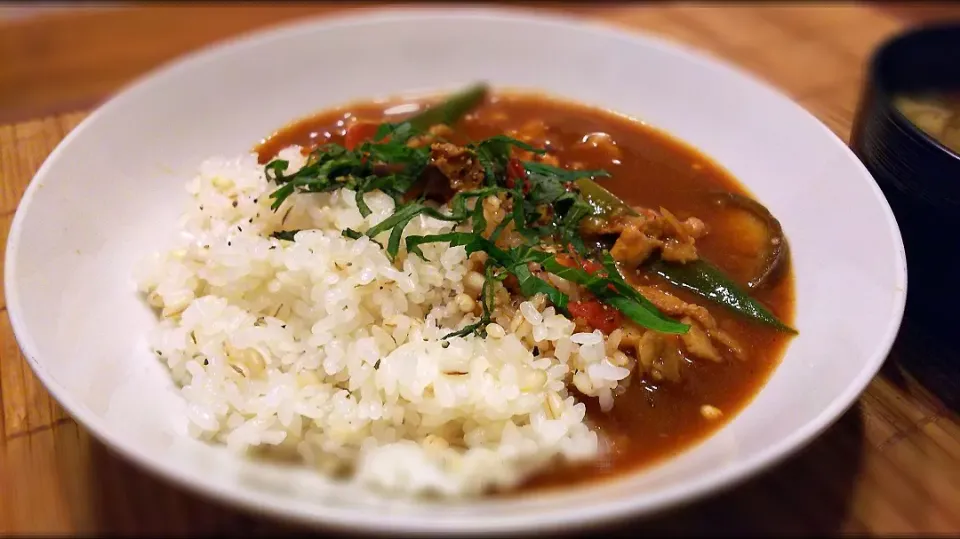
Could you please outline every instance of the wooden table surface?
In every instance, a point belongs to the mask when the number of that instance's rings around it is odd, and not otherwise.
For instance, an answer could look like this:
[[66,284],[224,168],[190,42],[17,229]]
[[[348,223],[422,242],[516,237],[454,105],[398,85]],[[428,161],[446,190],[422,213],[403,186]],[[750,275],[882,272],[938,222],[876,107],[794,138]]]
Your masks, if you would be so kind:
[[[619,530],[696,534],[737,533],[792,535],[924,533],[960,534],[960,433],[956,349],[908,316],[890,358],[864,395],[833,427],[799,454],[741,486],[691,506],[647,520],[628,523]],[[0,22],[0,239],[5,244],[12,216],[23,190],[44,158],[89,109],[134,77],[164,61],[218,39],[285,20],[354,8],[342,5],[304,4],[288,6],[150,6],[57,13]],[[51,399],[26,365],[12,335],[4,301],[0,319],[0,534],[258,535],[305,530],[221,506],[174,487],[137,469],[96,442]],[[957,5],[751,4],[738,5],[624,4],[541,6],[537,9],[558,9],[684,42],[737,64],[778,86],[846,140],[848,136],[865,58],[880,41],[918,19],[936,19],[960,13]]]

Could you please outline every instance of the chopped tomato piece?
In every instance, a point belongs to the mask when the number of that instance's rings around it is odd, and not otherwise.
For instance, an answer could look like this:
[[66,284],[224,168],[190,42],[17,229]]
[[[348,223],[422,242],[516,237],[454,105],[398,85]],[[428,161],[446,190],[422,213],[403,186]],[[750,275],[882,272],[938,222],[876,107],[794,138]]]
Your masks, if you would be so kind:
[[589,260],[584,260],[582,263],[582,267],[588,274],[593,274],[602,269],[604,267],[599,263],[595,261]]
[[569,268],[573,268],[577,266],[576,260],[570,255],[565,253],[562,253],[555,255],[555,259],[559,264]]
[[596,299],[579,302],[571,302],[566,306],[572,316],[583,319],[588,325],[606,334],[610,333],[622,326],[622,314],[617,310],[600,302]]
[[573,256],[565,253],[560,253],[555,256],[556,261],[566,267],[573,268],[580,266],[585,271],[590,274],[596,273],[604,267],[598,262],[587,259],[578,262]]
[[511,158],[508,162],[507,166],[506,183],[507,187],[513,189],[517,181],[521,182],[524,195],[530,191],[530,184],[524,180],[526,180],[526,170],[521,161],[515,158]]
[[362,143],[372,139],[380,126],[375,123],[361,121],[353,124],[348,127],[345,136],[344,143],[344,147],[349,150],[353,150]]

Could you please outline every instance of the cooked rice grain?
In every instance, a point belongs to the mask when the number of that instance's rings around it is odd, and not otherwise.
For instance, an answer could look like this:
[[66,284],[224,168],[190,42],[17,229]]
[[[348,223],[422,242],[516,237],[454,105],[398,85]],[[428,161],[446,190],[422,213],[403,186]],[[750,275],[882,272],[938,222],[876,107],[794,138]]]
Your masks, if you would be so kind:
[[[376,243],[364,237],[354,241],[340,234],[347,227],[363,232],[392,213],[394,201],[379,191],[365,195],[373,214],[362,218],[351,191],[291,196],[276,213],[270,209],[272,190],[253,154],[232,159],[216,158],[206,161],[187,188],[192,199],[180,223],[184,239],[146,260],[136,271],[140,289],[162,316],[152,339],[153,350],[167,365],[188,404],[188,432],[240,452],[266,448],[297,456],[324,474],[348,469],[354,479],[381,489],[406,494],[472,495],[493,488],[511,487],[560,458],[570,460],[595,459],[599,450],[597,435],[585,423],[585,406],[566,391],[570,381],[608,410],[629,374],[620,357],[607,357],[602,333],[574,333],[574,324],[541,301],[524,301],[517,312],[504,305],[498,308],[485,340],[473,336],[442,341],[441,336],[475,321],[475,285],[463,288],[469,269],[464,249],[439,243],[421,246],[429,262],[402,254],[395,267]],[[406,234],[436,234],[451,230],[451,224],[423,216],[409,223]],[[294,169],[304,164],[298,147],[281,152]],[[301,229],[293,242],[268,237],[273,231]],[[516,332],[506,329],[519,316]]]

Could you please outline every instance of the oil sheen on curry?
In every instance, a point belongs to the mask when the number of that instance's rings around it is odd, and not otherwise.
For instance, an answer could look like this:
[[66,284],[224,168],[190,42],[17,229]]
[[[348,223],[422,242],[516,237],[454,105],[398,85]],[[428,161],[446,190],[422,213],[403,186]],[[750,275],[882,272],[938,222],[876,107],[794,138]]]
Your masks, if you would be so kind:
[[[600,330],[633,366],[633,382],[616,390],[614,406],[606,412],[598,399],[586,399],[586,422],[599,433],[601,456],[585,464],[560,463],[525,480],[524,489],[576,484],[630,472],[682,451],[715,431],[748,403],[777,364],[793,332],[793,282],[787,242],[777,220],[723,169],[701,153],[638,121],[609,112],[536,94],[472,91],[452,97],[454,111],[424,121],[422,135],[404,134],[404,120],[422,117],[439,99],[355,103],[299,121],[275,133],[256,148],[261,163],[268,163],[286,146],[301,145],[305,153],[333,143],[351,150],[371,141],[406,137],[408,147],[421,149],[428,161],[425,171],[397,200],[450,203],[458,194],[487,189],[493,194],[467,208],[482,205],[487,223],[479,228],[480,237],[496,238],[470,255],[481,275],[494,251],[534,246],[537,252],[515,269],[509,259],[485,274],[502,282],[514,307],[525,298],[554,305],[584,331]],[[578,270],[581,285],[564,298],[552,295],[548,273],[561,274],[566,267]],[[482,316],[490,298],[483,298],[486,287],[479,287],[474,314]],[[508,220],[516,217],[517,200],[523,200],[523,226]],[[581,394],[581,381],[574,376],[568,383],[571,394]],[[384,163],[378,177],[389,178],[393,164]],[[600,283],[585,280],[592,276],[603,276]]]

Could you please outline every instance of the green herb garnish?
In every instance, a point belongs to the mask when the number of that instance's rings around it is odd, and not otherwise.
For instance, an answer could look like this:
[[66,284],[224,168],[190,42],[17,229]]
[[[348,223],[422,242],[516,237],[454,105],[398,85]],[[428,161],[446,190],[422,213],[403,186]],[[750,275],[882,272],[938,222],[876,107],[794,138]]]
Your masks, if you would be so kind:
[[284,231],[279,231],[273,232],[270,236],[277,239],[288,241],[294,241],[295,235],[301,230],[286,230]]
[[481,300],[482,314],[480,320],[461,329],[443,336],[443,340],[455,337],[463,337],[475,333],[482,337],[486,337],[486,327],[491,321],[492,313],[494,309],[495,289],[496,284],[503,281],[508,275],[506,272],[497,272],[493,263],[488,262],[484,268],[485,278],[481,293]]

